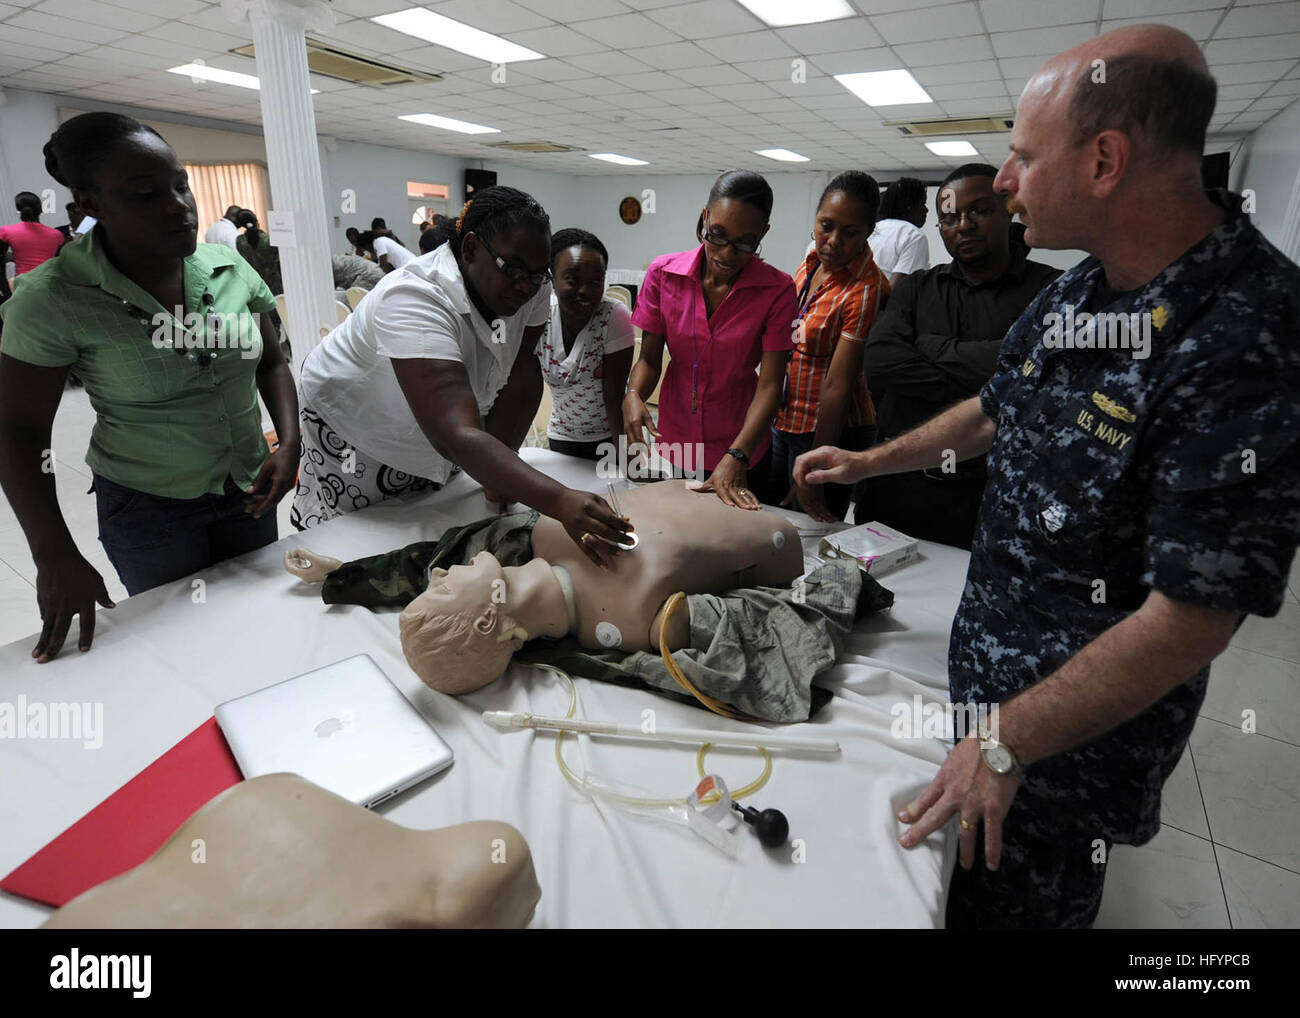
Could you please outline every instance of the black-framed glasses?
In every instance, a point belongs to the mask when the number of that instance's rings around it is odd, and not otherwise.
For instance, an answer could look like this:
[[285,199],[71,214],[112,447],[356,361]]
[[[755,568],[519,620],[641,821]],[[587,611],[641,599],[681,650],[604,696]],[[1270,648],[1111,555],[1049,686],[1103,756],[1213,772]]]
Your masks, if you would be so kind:
[[753,241],[730,240],[725,234],[721,234],[711,229],[706,229],[704,236],[704,241],[712,246],[721,249],[731,246],[739,253],[752,254],[758,250],[761,242]]
[[523,267],[509,263],[492,248],[485,239],[475,234],[479,242],[495,261],[497,266],[512,283],[518,283],[527,281],[539,287],[550,281],[552,277],[549,268],[538,272],[533,272]]
[[938,225],[943,229],[953,229],[959,226],[963,217],[968,217],[972,225],[977,225],[993,216],[1000,210],[1005,209],[1005,203],[1000,204],[992,199],[987,199],[981,202],[976,203],[957,213],[942,213],[937,216]]

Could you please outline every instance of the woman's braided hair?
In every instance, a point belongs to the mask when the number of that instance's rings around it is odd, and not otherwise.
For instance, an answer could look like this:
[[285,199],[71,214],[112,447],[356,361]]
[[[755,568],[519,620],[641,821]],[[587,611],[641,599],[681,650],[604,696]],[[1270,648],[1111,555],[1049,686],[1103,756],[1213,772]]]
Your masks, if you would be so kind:
[[44,146],[43,153],[46,170],[55,181],[69,189],[92,190],[98,170],[120,144],[133,135],[145,133],[161,138],[157,131],[128,116],[109,112],[90,112],[71,118],[56,129]]
[[464,236],[471,232],[487,240],[520,227],[533,227],[545,233],[549,244],[550,226],[549,217],[539,203],[525,192],[506,186],[492,186],[479,191],[463,207],[449,242],[453,252],[459,257]]

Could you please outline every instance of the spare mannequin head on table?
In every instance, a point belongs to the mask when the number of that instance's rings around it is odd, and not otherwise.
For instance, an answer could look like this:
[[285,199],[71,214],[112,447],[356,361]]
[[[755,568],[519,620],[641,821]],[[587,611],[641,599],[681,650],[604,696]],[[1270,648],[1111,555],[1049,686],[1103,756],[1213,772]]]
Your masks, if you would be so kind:
[[[430,570],[427,588],[405,607],[400,618],[402,646],[410,667],[432,688],[450,694],[469,693],[503,675],[514,654],[527,640],[575,635],[582,647],[641,651],[659,648],[664,605],[673,593],[719,593],[744,587],[787,586],[804,571],[798,530],[780,515],[728,507],[709,492],[691,492],[683,481],[665,481],[619,493],[620,503],[639,541],[635,549],[619,553],[608,571],[597,568],[556,521],[541,516],[531,534],[533,559],[523,566],[503,567],[489,552],[481,552],[468,564]],[[286,556],[287,567],[305,580],[318,581],[341,563],[303,551]],[[677,611],[668,622],[664,637],[671,650],[687,644],[689,624],[686,611]]]

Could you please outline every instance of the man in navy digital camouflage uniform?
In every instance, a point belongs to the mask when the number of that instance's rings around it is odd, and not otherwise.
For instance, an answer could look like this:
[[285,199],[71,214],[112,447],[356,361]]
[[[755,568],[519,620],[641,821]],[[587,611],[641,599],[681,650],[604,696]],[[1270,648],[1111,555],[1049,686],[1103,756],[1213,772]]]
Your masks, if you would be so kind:
[[948,655],[952,702],[999,705],[996,731],[960,738],[933,783],[898,816],[912,826],[899,840],[909,848],[958,815],[959,861],[949,892],[949,927],[1087,927],[1096,918],[1111,844],[1144,844],[1159,830],[1160,790],[1181,756],[1205,694],[1209,663],[1224,649],[1244,614],[1277,614],[1300,531],[1300,270],[1261,236],[1233,196],[1203,192],[1199,166],[1216,87],[1196,43],[1172,28],[1147,25],[1121,29],[1065,52],[1035,73],[1020,98],[1009,155],[994,184],[1028,225],[1027,242],[1034,247],[1083,249],[1092,255],[1041,292],[1005,337],[997,371],[980,394],[893,441],[858,454],[823,446],[797,461],[798,483],[850,482],[866,476],[928,467],[989,452],[989,480]]

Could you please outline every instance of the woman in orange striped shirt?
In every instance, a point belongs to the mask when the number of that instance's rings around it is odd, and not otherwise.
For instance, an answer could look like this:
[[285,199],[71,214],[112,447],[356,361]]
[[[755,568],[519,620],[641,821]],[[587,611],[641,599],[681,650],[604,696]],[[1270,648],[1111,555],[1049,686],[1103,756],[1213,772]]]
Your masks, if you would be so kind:
[[[814,247],[794,276],[798,300],[793,352],[787,371],[784,400],[773,429],[772,480],[785,475],[789,491],[783,504],[795,504],[792,470],[797,456],[825,443],[859,451],[874,442],[875,414],[862,371],[864,343],[890,284],[875,262],[867,240],[873,230],[880,198],[877,182],[863,171],[846,171],[836,176],[823,192],[817,208],[813,232]],[[842,520],[848,510],[852,485],[817,485],[798,501],[803,510],[821,521]]]

